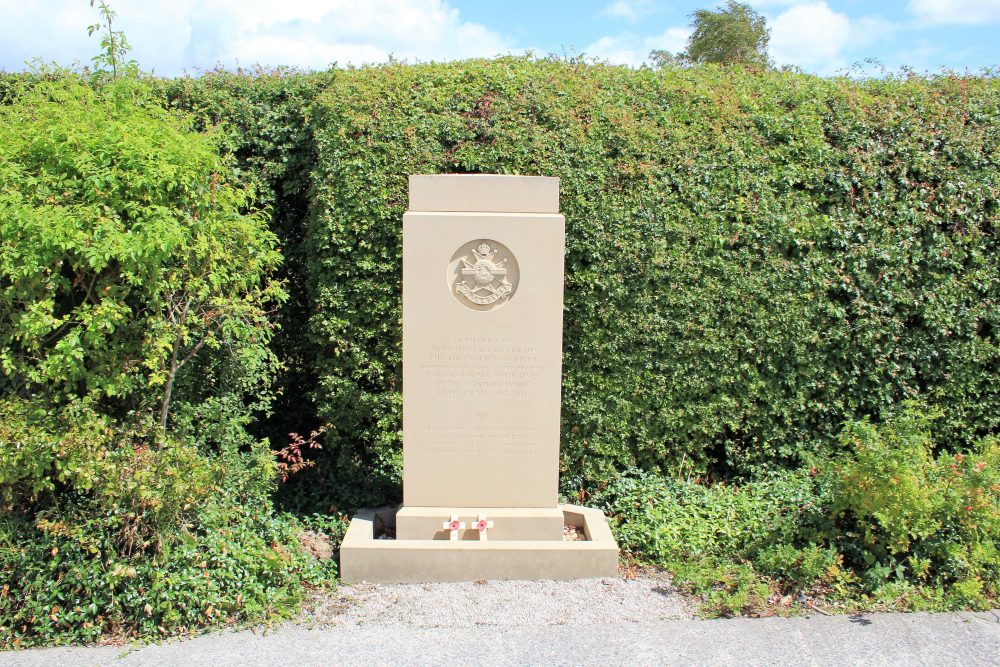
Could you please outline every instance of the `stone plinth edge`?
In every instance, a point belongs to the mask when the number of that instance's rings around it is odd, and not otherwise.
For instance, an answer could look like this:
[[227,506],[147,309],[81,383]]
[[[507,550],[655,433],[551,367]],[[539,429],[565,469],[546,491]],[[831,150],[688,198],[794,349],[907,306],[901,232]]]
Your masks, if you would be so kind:
[[[582,526],[588,541],[539,540],[535,541],[501,541],[383,540],[373,539],[377,517],[375,510],[361,510],[352,520],[340,550],[340,574],[343,581],[350,583],[417,583],[471,581],[479,579],[505,580],[557,580],[617,576],[618,548],[602,511],[571,505],[561,505],[566,522]],[[378,517],[380,521],[392,522],[389,518]]]

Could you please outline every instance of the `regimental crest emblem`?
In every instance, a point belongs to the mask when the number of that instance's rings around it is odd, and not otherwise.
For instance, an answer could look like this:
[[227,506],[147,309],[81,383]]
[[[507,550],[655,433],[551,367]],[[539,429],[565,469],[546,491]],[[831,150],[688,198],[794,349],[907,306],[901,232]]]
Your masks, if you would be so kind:
[[481,240],[468,243],[457,251],[453,259],[453,286],[455,295],[462,303],[476,310],[487,310],[505,302],[515,291],[519,274],[516,260],[507,248],[498,242],[490,240]]
[[463,268],[460,269],[461,276],[470,278],[456,285],[456,290],[472,302],[481,305],[491,304],[509,295],[512,290],[512,284],[506,280],[507,270],[504,266],[505,259],[496,259],[497,251],[491,248],[489,244],[484,242],[472,251],[475,258],[473,263],[462,257]]

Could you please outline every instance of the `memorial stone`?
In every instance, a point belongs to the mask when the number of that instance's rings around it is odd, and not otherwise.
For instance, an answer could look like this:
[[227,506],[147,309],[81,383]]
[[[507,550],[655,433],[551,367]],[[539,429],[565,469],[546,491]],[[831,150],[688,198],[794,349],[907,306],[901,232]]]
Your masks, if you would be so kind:
[[[558,178],[476,174],[410,176],[410,206],[403,219],[403,507],[389,512],[360,511],[352,522],[341,549],[341,573],[346,581],[434,581],[485,578],[567,578],[610,575],[616,572],[617,546],[600,511],[558,504],[558,497],[565,220],[559,212]],[[581,526],[587,541],[565,542],[562,533],[566,522]],[[380,524],[393,526],[395,540],[372,539]]]
[[560,417],[564,220],[558,209],[558,178],[479,175],[411,176],[411,204],[403,219],[403,508],[397,516],[398,538],[433,538],[426,530],[440,524],[440,517],[456,512],[471,525],[481,511],[495,520],[494,539],[557,539],[562,533],[562,514],[557,505]]

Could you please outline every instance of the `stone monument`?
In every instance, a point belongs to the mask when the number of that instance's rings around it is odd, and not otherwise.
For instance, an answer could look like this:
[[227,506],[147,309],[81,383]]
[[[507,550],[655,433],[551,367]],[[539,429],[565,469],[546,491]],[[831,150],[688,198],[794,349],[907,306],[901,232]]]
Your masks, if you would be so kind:
[[[410,204],[403,220],[403,506],[394,512],[358,512],[341,548],[341,576],[348,581],[424,581],[490,578],[569,578],[615,574],[618,550],[601,512],[558,503],[563,292],[564,220],[558,209],[558,178],[490,175],[410,176]],[[588,540],[571,542],[563,541],[564,524],[580,525]],[[395,528],[395,540],[373,539],[377,521]]]

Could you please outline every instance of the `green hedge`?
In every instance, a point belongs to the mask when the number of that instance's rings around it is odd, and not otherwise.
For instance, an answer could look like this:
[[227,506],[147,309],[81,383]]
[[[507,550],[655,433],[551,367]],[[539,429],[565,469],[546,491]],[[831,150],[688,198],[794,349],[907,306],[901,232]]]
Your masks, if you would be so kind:
[[[780,72],[757,73],[711,67],[654,70],[508,58],[499,60],[300,73],[294,71],[212,72],[198,78],[150,81],[165,104],[194,114],[204,126],[221,124],[244,178],[253,182],[286,258],[283,275],[290,298],[282,307],[273,347],[284,363],[274,412],[255,427],[277,447],[287,434],[333,424],[318,468],[293,481],[286,499],[311,510],[334,497],[348,503],[380,499],[398,483],[400,424],[399,230],[408,173],[489,171],[560,176],[568,226],[562,476],[566,487],[609,478],[625,467],[730,474],[795,461],[834,446],[842,422],[867,415],[878,420],[903,399],[918,398],[945,410],[935,426],[935,442],[956,449],[998,429],[997,263],[995,227],[998,214],[998,85],[995,78],[941,76],[860,82]],[[4,91],[20,77],[7,74],[0,82]]]
[[993,78],[943,76],[862,81],[713,67],[659,70],[507,58],[445,64],[391,65],[338,72],[310,111],[317,156],[306,245],[311,303],[312,368],[319,383],[313,397],[321,419],[333,423],[330,442],[341,482],[354,466],[368,483],[397,481],[400,456],[400,220],[407,202],[408,173],[489,172],[559,176],[567,224],[562,463],[563,486],[606,480],[625,467],[741,474],[832,450],[844,420],[869,416],[877,421],[905,399],[920,399],[944,410],[935,427],[935,443],[960,448],[1000,427],[1000,348],[998,344],[1000,277],[996,233],[1000,192],[1000,84]]

